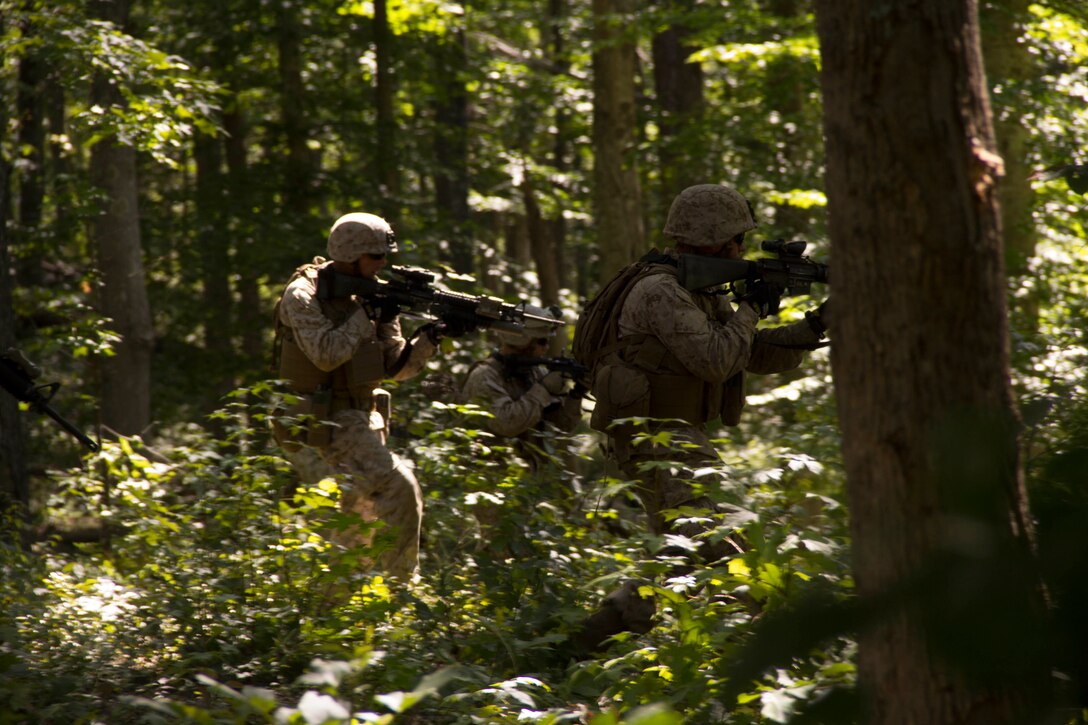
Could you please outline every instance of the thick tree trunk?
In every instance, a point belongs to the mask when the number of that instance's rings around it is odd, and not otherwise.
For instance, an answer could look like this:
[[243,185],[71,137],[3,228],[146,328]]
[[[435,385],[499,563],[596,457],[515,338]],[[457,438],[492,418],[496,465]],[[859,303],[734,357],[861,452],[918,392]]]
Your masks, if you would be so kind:
[[628,34],[636,8],[635,0],[593,0],[594,31],[593,74],[594,106],[593,111],[594,181],[594,199],[599,255],[599,278],[603,282],[611,278],[618,269],[633,261],[645,246],[640,187],[637,164],[638,131],[635,98],[636,58],[633,40]]
[[1024,723],[1040,668],[1030,638],[991,624],[996,620],[1027,631],[1041,599],[1023,565],[1028,547],[1027,507],[1015,432],[1015,412],[1009,376],[1009,348],[997,189],[1000,175],[980,57],[976,5],[972,0],[917,0],[874,7],[868,0],[817,0],[817,20],[822,49],[832,253],[835,278],[832,357],[847,473],[855,574],[859,597],[869,601],[903,588],[917,596],[900,598],[900,608],[859,634],[859,681],[868,723]]
[[[154,339],[142,260],[137,187],[136,153],[133,148],[120,145],[112,138],[104,138],[91,151],[90,172],[92,182],[102,193],[106,201],[105,210],[94,220],[92,234],[98,254],[98,265],[101,275],[99,298],[100,313],[112,320],[110,325],[121,337],[114,356],[101,361],[101,416],[103,424],[123,435],[143,434],[150,422],[150,365]],[[128,20],[129,0],[100,0],[93,4],[97,17],[108,20],[123,28]],[[93,83],[91,101],[105,108],[121,103],[120,93],[100,74]]]

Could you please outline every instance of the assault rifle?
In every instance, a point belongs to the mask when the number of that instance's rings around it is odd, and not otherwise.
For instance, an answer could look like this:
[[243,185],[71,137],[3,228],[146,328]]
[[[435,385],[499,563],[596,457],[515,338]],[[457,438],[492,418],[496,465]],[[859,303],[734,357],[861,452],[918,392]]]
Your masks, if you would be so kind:
[[546,312],[529,306],[525,303],[511,304],[495,297],[465,294],[444,289],[435,285],[436,274],[423,268],[392,265],[389,269],[396,278],[389,280],[354,276],[337,272],[331,265],[318,271],[317,294],[318,299],[333,299],[356,295],[367,301],[374,309],[391,318],[404,309],[427,315],[445,323],[453,335],[480,329],[492,328],[521,333],[527,320],[556,326],[563,325],[562,321],[533,311]]
[[585,380],[589,372],[589,368],[573,358],[563,357],[538,357],[529,355],[494,353],[494,357],[506,366],[517,370],[539,366],[543,366],[550,371],[558,371],[572,380],[576,381]]
[[683,254],[679,256],[678,273],[681,286],[690,291],[698,291],[727,284],[733,289],[733,283],[740,281],[753,282],[760,280],[790,296],[810,294],[812,282],[827,284],[829,280],[829,266],[813,261],[803,254],[808,242],[798,240],[789,242],[779,239],[764,241],[761,245],[761,250],[778,255],[757,260],[725,259]]
[[28,360],[20,350],[10,348],[0,356],[0,385],[18,400],[28,404],[33,408],[48,415],[66,431],[92,451],[99,451],[99,445],[58,413],[48,403],[61,385],[57,382],[37,385],[33,381],[41,375],[39,368]]

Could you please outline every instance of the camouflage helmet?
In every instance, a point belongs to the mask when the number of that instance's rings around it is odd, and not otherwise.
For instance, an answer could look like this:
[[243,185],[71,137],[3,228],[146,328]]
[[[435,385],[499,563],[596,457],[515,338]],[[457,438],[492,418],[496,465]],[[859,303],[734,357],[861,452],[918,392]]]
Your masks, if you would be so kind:
[[397,247],[393,231],[389,224],[381,217],[367,213],[349,213],[339,218],[332,227],[329,234],[327,248],[331,259],[342,262],[354,262],[363,254],[381,254],[397,252]]
[[749,231],[757,226],[750,204],[740,193],[729,187],[716,184],[703,184],[689,187],[678,194],[671,205],[663,232],[672,241],[695,247],[714,246],[724,243],[741,233]]
[[526,320],[521,330],[493,329],[501,343],[517,348],[525,347],[536,339],[553,337],[560,325],[564,324],[559,309],[554,307],[546,309],[530,305],[524,305],[524,311],[529,315],[557,320],[552,323],[530,318]]

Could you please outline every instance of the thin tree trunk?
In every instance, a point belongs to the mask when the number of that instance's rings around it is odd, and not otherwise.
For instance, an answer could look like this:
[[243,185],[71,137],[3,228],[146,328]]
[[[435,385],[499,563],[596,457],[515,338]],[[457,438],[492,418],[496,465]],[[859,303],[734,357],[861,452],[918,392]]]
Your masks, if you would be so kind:
[[[699,145],[686,138],[684,132],[697,131],[704,111],[703,74],[700,64],[685,61],[697,49],[689,40],[693,29],[675,22],[654,37],[652,43],[653,71],[660,130],[659,154],[660,186],[658,203],[665,209],[680,191],[690,186],[712,180],[705,153],[700,153]],[[663,5],[678,12],[691,3],[668,0]]]
[[1009,372],[1009,347],[997,188],[1001,162],[996,154],[979,48],[976,4],[971,0],[927,0],[883,5],[878,13],[867,0],[817,0],[817,20],[822,49],[832,254],[835,277],[832,360],[843,440],[857,589],[862,601],[872,601],[913,583],[919,587],[895,612],[859,634],[859,681],[867,723],[1022,723],[1046,669],[1040,666],[1031,625],[1042,600],[1026,565],[1030,534]]
[[223,178],[220,139],[200,134],[194,142],[194,156],[196,168],[196,193],[197,245],[199,249],[204,310],[206,314],[204,328],[204,347],[212,367],[209,371],[214,381],[208,382],[216,400],[234,387],[229,375],[233,353],[231,316],[232,298],[229,282],[231,275],[230,235],[225,222],[226,191]]
[[310,153],[308,147],[308,125],[306,117],[306,96],[302,73],[302,59],[299,32],[300,25],[292,0],[280,0],[277,15],[277,34],[278,66],[280,81],[280,104],[284,135],[287,151],[284,192],[287,210],[291,216],[292,223],[306,220],[309,210],[311,175]]
[[[18,403],[14,396],[0,389],[0,511],[16,507],[22,515],[26,515],[29,502],[29,486],[24,455],[24,433]],[[0,86],[0,165],[0,354],[15,345],[15,318],[12,295],[14,284],[11,274],[8,239],[9,162],[4,152],[7,147],[8,111],[10,107],[4,86]],[[4,33],[4,21],[0,16],[0,36]]]
[[[40,231],[45,193],[44,173],[45,137],[45,96],[44,91],[45,69],[34,46],[29,45],[19,63],[17,103],[19,174],[19,199],[17,225],[18,232],[25,244],[19,264],[20,283],[27,286],[41,286],[43,278],[41,244],[32,243],[34,233]],[[23,30],[25,35],[33,37],[35,30],[27,21]]]
[[[995,129],[999,151],[1004,160],[1006,173],[999,186],[1005,245],[1005,258],[1009,275],[1016,277],[1026,274],[1028,261],[1034,255],[1037,238],[1032,215],[1034,197],[1029,179],[1030,171],[1027,154],[1028,132],[1016,108],[1007,107],[1019,102],[1018,87],[1037,75],[1028,43],[1023,41],[1026,23],[1029,18],[1028,0],[1002,0],[986,5],[982,26],[987,75],[991,86],[1000,85],[1004,92],[994,100],[998,108],[1010,112],[995,114]],[[1039,302],[1038,296],[1029,295],[1015,298],[1032,321],[1036,319]]]
[[374,0],[374,32],[376,75],[376,105],[375,165],[380,185],[381,210],[382,216],[395,226],[398,219],[398,207],[397,198],[400,193],[400,181],[397,164],[396,127],[396,118],[394,110],[395,80],[393,69],[394,52],[392,34],[389,26],[387,4],[386,0]]
[[[103,138],[91,150],[90,173],[92,182],[103,194],[106,201],[105,210],[94,220],[92,232],[102,282],[99,291],[100,312],[112,321],[110,325],[121,337],[114,356],[100,361],[101,397],[101,415],[103,424],[123,435],[143,434],[150,422],[150,365],[154,339],[142,259],[137,186],[136,153],[133,148],[119,144],[115,138]],[[99,0],[93,4],[97,17],[111,21],[122,29],[128,21],[129,0]],[[93,84],[91,101],[105,108],[122,102],[120,94],[103,75],[97,75]]]
[[436,205],[441,216],[439,229],[443,231],[449,244],[447,261],[457,271],[472,275],[475,271],[473,243],[469,233],[468,108],[469,97],[465,82],[467,67],[467,49],[464,31],[459,28],[451,32],[453,37],[447,40],[437,40],[433,51],[437,78],[443,79],[434,102],[435,125],[434,148],[437,169],[434,180]]
[[[235,102],[224,112],[225,152],[228,174],[228,183],[232,197],[236,200],[238,209],[252,209],[246,140],[248,131],[244,113]],[[266,355],[261,331],[265,322],[259,294],[258,280],[254,275],[242,274],[237,277],[236,286],[239,299],[237,315],[242,331],[242,351],[252,367]],[[235,222],[234,232],[236,251],[241,269],[254,269],[257,253],[251,220],[245,219]]]
[[619,269],[632,261],[644,246],[641,197],[636,154],[638,135],[635,97],[636,60],[633,39],[627,35],[636,9],[635,0],[593,0],[594,48],[592,61],[594,100],[592,134],[595,160],[593,173],[594,197],[599,255],[599,280],[606,281]]

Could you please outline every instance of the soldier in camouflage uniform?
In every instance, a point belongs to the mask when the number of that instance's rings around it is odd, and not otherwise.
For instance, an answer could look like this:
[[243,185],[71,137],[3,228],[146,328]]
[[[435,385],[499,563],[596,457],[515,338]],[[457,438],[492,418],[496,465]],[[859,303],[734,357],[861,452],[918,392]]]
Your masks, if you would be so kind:
[[[305,481],[331,476],[340,484],[343,510],[355,512],[367,521],[379,520],[394,530],[395,544],[382,555],[381,564],[387,572],[407,579],[417,574],[422,508],[421,489],[408,464],[386,447],[390,411],[389,394],[378,387],[383,379],[403,380],[418,374],[436,350],[439,337],[434,323],[419,328],[409,341],[404,338],[397,314],[375,309],[359,298],[317,299],[317,273],[328,265],[345,274],[374,278],[387,262],[386,254],[398,251],[393,232],[386,220],[372,214],[350,213],[337,220],[328,236],[329,261],[319,257],[295,270],[275,308],[280,377],[288,380],[302,401],[287,412],[284,420],[296,423],[275,425],[276,435]],[[369,538],[353,529],[338,538],[345,545],[369,544]]]
[[[695,469],[720,465],[720,458],[709,439],[705,424],[719,417],[725,425],[737,425],[745,400],[745,376],[749,373],[763,374],[787,371],[800,365],[805,350],[815,348],[827,329],[819,312],[809,313],[803,321],[771,329],[757,329],[757,322],[777,306],[777,292],[765,285],[752,285],[735,308],[725,295],[693,293],[680,286],[677,275],[678,254],[738,259],[742,256],[745,233],[757,227],[749,202],[733,188],[705,183],[685,189],[674,199],[663,231],[673,247],[644,257],[627,288],[622,292],[614,339],[604,341],[592,389],[598,402],[591,424],[608,435],[608,453],[628,478],[639,483],[637,491],[655,534],[679,534],[694,538],[709,528],[702,523],[671,524],[663,513],[682,507],[714,509],[710,499],[695,492],[691,483]],[[630,583],[607,597],[602,608],[585,623],[580,640],[589,649],[598,648],[605,638],[620,631],[645,631],[650,625],[653,603],[638,596],[636,586]],[[634,416],[675,419],[654,424],[649,432],[667,431],[671,436],[667,445],[636,437],[647,430],[630,424],[609,426],[612,420]],[[710,563],[728,554],[730,542],[699,542],[699,557]],[[678,464],[671,467],[646,465],[664,461]]]
[[[523,331],[494,330],[502,345],[498,353],[473,365],[465,381],[461,394],[462,399],[476,403],[492,414],[485,426],[495,435],[516,440],[518,451],[534,471],[543,463],[540,434],[549,424],[565,432],[573,431],[580,419],[582,395],[571,389],[571,381],[558,371],[548,372],[540,367],[515,367],[503,361],[503,356],[541,357],[547,355],[550,337],[554,335],[556,326],[529,322]],[[551,316],[548,310],[539,310],[536,315]]]

